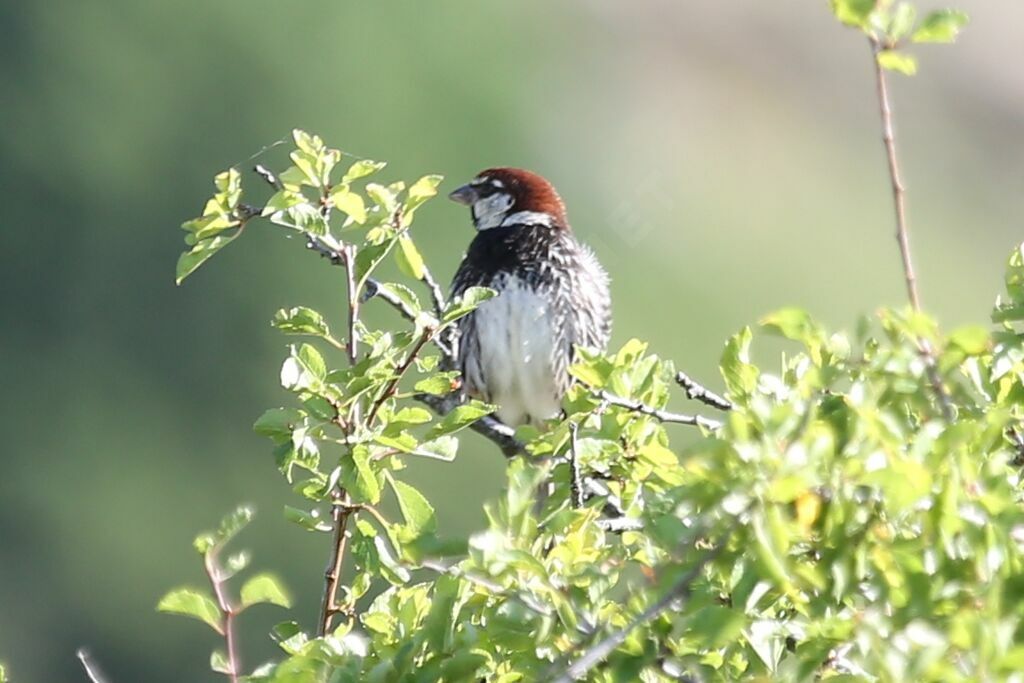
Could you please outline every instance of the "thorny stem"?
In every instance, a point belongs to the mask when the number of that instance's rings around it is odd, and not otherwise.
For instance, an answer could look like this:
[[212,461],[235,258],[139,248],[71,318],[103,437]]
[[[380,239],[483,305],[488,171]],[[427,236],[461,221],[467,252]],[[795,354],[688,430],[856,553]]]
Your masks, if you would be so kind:
[[234,631],[234,619],[236,612],[225,592],[225,584],[218,561],[218,549],[214,548],[207,553],[204,560],[204,565],[215,595],[221,613],[223,633],[227,649],[228,669],[229,680],[233,683],[237,683],[241,668],[241,664],[237,650]]
[[[909,233],[906,214],[906,196],[897,154],[892,111],[884,68],[877,57],[885,47],[879,39],[870,37],[882,126],[882,136],[887,158],[896,218],[896,238],[899,246],[907,292],[912,308],[916,312],[922,311],[909,242]],[[928,379],[936,395],[941,413],[946,422],[952,422],[954,414],[950,398],[943,386],[937,367],[937,362],[934,350],[926,339],[918,339],[917,344],[925,363]]]

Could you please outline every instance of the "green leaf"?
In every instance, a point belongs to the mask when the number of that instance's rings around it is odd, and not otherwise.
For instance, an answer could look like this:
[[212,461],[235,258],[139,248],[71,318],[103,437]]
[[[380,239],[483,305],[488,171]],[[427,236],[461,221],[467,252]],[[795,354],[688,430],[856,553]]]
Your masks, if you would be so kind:
[[909,34],[913,27],[916,16],[916,10],[914,6],[908,2],[901,2],[892,13],[887,30],[888,35],[891,41],[897,42]]
[[379,483],[376,474],[371,466],[369,449],[362,443],[353,448],[351,459],[352,466],[343,467],[342,474],[342,480],[345,486],[349,490],[356,502],[375,504],[379,501],[381,492]]
[[407,527],[417,536],[424,534],[435,533],[437,525],[434,509],[423,495],[415,488],[401,481],[394,479],[389,472],[387,477],[396,496]]
[[442,460],[450,462],[456,458],[459,442],[457,438],[450,436],[443,436],[436,439],[422,443],[411,452],[415,455]]
[[430,394],[437,396],[443,396],[449,394],[456,388],[454,384],[458,377],[459,372],[452,371],[446,372],[438,373],[430,377],[417,381],[414,386],[414,391]]
[[330,199],[334,207],[350,216],[356,223],[361,224],[365,223],[367,216],[365,205],[361,195],[351,191],[347,185],[341,185],[333,190],[330,195]]
[[204,555],[216,547],[223,546],[249,524],[255,515],[254,509],[250,506],[242,506],[238,507],[222,519],[216,531],[202,533],[194,539],[193,546],[199,553]]
[[433,439],[459,431],[481,418],[495,411],[496,407],[474,400],[468,403],[457,406],[432,427],[428,434],[428,439]]
[[735,395],[747,395],[753,392],[756,387],[758,374],[757,368],[750,363],[749,352],[749,347],[752,337],[751,328],[745,327],[728,341],[721,360],[721,371],[729,392]]
[[443,179],[443,176],[437,175],[429,175],[421,178],[417,181],[409,188],[406,199],[404,209],[406,216],[410,215],[415,209],[437,194],[437,188]]
[[295,346],[291,347],[289,357],[285,359],[280,374],[281,387],[295,391],[303,391],[319,389],[326,377],[327,369],[325,361],[316,349],[308,344],[302,344],[297,350]]
[[359,160],[352,164],[342,179],[341,183],[347,185],[354,181],[368,176],[380,171],[386,166],[386,162],[379,162],[366,159]]
[[258,434],[276,439],[289,439],[296,426],[302,423],[303,419],[302,413],[296,409],[276,408],[267,410],[254,422],[254,431]]
[[309,531],[328,532],[333,530],[331,524],[323,520],[319,515],[312,512],[285,505],[284,512],[285,519],[298,525]]
[[866,27],[868,21],[876,5],[876,0],[831,0],[832,9],[836,17],[844,24],[863,28]]
[[180,255],[176,267],[176,284],[180,285],[182,281],[196,270],[204,263],[241,234],[241,230],[229,236],[221,235],[201,240],[194,245],[191,250]]
[[0,683],[8,683],[9,679],[8,680],[7,670],[4,664],[0,661]]
[[878,62],[884,69],[899,72],[909,76],[916,74],[917,68],[917,63],[915,58],[911,55],[893,50],[882,50],[877,55]]
[[953,331],[949,336],[950,343],[955,345],[961,349],[966,355],[980,355],[989,349],[991,342],[987,328],[977,325],[972,325],[959,328]]
[[210,667],[213,672],[229,675],[233,674],[227,654],[220,650],[215,650],[211,653],[210,660]]
[[308,641],[308,637],[302,630],[298,623],[291,621],[276,624],[271,631],[270,636],[286,653],[293,655],[298,654]]
[[925,17],[918,28],[910,38],[914,43],[950,43],[954,41],[963,27],[969,22],[969,17],[964,11],[946,9],[932,12]]
[[453,300],[444,312],[442,319],[442,324],[449,324],[467,315],[477,308],[480,304],[488,300],[497,296],[497,292],[491,288],[474,286],[469,288],[458,297]]
[[807,343],[821,336],[821,329],[806,311],[796,308],[784,308],[767,315],[760,320],[760,325],[768,330],[779,334],[789,339],[800,342]]
[[291,600],[276,578],[269,574],[260,574],[247,580],[240,590],[241,606],[245,608],[255,604],[268,603],[287,608],[291,608]]
[[422,280],[424,276],[425,266],[423,258],[412,240],[407,235],[403,235],[397,239],[399,248],[396,252],[396,259],[400,269],[407,276],[417,280]]
[[279,309],[275,315],[271,325],[288,334],[302,334],[323,337],[329,337],[329,327],[321,314],[311,308],[300,306],[287,309]]
[[219,607],[210,595],[197,589],[185,587],[170,591],[160,600],[157,607],[158,611],[182,615],[197,619],[207,624],[217,632],[223,634],[222,617]]

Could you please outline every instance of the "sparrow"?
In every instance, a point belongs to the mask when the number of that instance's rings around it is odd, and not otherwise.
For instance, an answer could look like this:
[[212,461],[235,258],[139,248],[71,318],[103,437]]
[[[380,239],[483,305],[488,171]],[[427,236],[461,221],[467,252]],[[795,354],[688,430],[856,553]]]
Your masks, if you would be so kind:
[[466,395],[497,405],[496,417],[512,427],[527,424],[538,426],[560,413],[562,400],[573,381],[568,369],[575,360],[577,346],[604,351],[611,333],[611,304],[608,275],[590,248],[580,242],[571,230],[562,199],[552,185],[537,173],[515,168],[491,168],[480,173],[467,184],[451,192],[449,199],[469,207],[476,233],[454,277],[451,295],[458,296],[474,285],[492,288],[498,293],[458,322],[456,360]]

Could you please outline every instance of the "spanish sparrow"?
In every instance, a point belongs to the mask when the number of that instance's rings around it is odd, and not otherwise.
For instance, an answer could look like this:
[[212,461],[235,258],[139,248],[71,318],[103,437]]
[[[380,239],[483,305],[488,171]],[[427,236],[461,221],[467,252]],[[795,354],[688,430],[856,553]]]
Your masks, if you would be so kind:
[[471,286],[491,287],[499,293],[458,323],[459,341],[457,359],[467,394],[498,405],[496,416],[508,425],[537,424],[558,415],[562,399],[572,381],[568,369],[575,357],[575,344],[603,351],[611,333],[609,278],[591,250],[576,239],[569,226],[563,201],[549,182],[535,173],[515,168],[495,168],[484,171],[449,195],[452,200],[470,207],[476,233],[453,280],[452,294],[458,296]]

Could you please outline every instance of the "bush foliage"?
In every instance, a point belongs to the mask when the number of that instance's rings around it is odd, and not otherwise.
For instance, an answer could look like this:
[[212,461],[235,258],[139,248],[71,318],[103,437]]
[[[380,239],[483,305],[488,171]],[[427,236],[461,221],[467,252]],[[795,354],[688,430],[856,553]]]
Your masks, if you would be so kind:
[[[336,321],[302,305],[279,311],[272,322],[281,333],[296,336],[279,374],[291,401],[260,416],[254,428],[270,439],[277,468],[296,496],[285,516],[307,531],[323,534],[331,558],[320,616],[279,623],[273,633],[283,655],[244,674],[233,650],[231,622],[243,610],[262,601],[288,608],[288,596],[271,575],[258,573],[231,598],[225,583],[248,563],[244,554],[220,558],[220,552],[251,515],[244,507],[195,542],[211,578],[211,589],[179,588],[161,600],[160,609],[196,617],[227,638],[226,650],[213,653],[212,667],[238,681],[342,681],[729,680],[746,677],[793,680],[1019,680],[1024,669],[1024,514],[1020,499],[1024,381],[1024,248],[1013,252],[989,327],[971,326],[944,333],[921,311],[884,309],[858,322],[855,333],[829,331],[801,309],[778,310],[726,341],[720,367],[727,399],[694,403],[702,417],[671,412],[669,404],[701,395],[672,364],[635,339],[608,355],[581,349],[563,416],[541,431],[522,428],[512,437],[487,418],[494,407],[458,398],[458,374],[451,369],[452,324],[494,293],[483,288],[446,302],[416,246],[411,227],[442,179],[378,183],[385,164],[348,158],[315,136],[296,130],[290,166],[278,174],[258,167],[273,194],[257,206],[243,203],[242,176],[235,168],[220,174],[202,216],[185,224],[188,250],[177,263],[179,282],[258,220],[301,235],[313,251],[341,268],[348,286],[348,319]],[[401,477],[410,457],[453,468],[462,429],[480,426],[509,452],[506,493],[486,507],[487,526],[466,540],[446,537],[429,500]],[[908,3],[834,0],[837,18],[869,35],[880,67],[911,73],[917,68],[906,42],[950,42],[967,19],[956,11],[935,12],[919,21]],[[402,316],[387,329],[371,329],[360,314],[365,306],[390,306]],[[777,361],[754,360],[764,335],[783,338],[785,351]],[[405,280],[379,281],[379,265],[394,258]],[[389,519],[379,504],[392,497],[401,515]],[[686,447],[672,447],[690,429]]]

